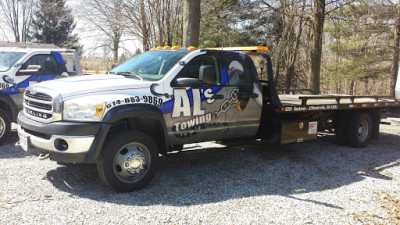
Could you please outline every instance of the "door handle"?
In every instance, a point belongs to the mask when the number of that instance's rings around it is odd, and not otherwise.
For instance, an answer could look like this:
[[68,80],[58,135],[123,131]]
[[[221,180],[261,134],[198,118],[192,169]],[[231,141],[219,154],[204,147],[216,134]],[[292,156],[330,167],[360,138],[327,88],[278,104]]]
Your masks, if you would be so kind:
[[249,96],[247,97],[252,98],[256,98],[260,96],[256,93],[252,93],[247,95]]
[[224,95],[216,95],[216,94],[212,96],[212,99],[223,99],[224,97]]
[[239,93],[239,97],[243,97],[241,98],[245,97],[252,98],[256,98],[260,96],[256,93]]

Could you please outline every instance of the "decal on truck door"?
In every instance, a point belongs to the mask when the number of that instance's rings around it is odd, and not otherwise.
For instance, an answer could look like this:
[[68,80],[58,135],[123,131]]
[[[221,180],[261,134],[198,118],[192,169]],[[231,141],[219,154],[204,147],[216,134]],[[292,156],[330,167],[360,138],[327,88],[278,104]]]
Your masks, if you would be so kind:
[[10,86],[8,83],[0,83],[0,89],[3,90],[8,90]]
[[161,108],[163,104],[163,99],[158,97],[151,96],[147,96],[143,95],[145,96],[135,96],[127,97],[119,99],[112,101],[106,103],[106,109],[110,109],[116,106],[128,104],[143,103],[153,105],[158,107]]
[[176,132],[182,132],[180,133],[175,133],[175,136],[181,138],[189,137],[198,133],[194,131],[197,131],[205,128],[211,126],[215,127],[219,125],[216,123],[211,123],[213,117],[212,113],[206,113],[206,110],[202,106],[202,100],[211,105],[215,100],[213,98],[214,94],[211,88],[202,89],[204,88],[192,88],[188,90],[184,88],[177,88],[173,90],[174,97],[171,118],[191,118],[182,121],[178,121],[173,124],[172,130]]
[[[213,103],[217,99],[211,98],[215,95],[212,93],[212,89],[191,89],[193,98],[191,102],[188,95],[186,89],[174,89],[174,106],[172,112],[172,118],[186,117],[190,117],[192,118],[181,122],[174,123],[172,131],[188,131],[186,132],[175,135],[181,138],[189,137],[198,133],[196,131],[210,127],[217,127],[223,125],[217,121],[221,116],[221,114],[227,112],[231,106],[237,103],[238,99],[238,89],[234,89],[231,93],[229,99],[225,99],[219,107],[217,111],[206,113],[201,104],[201,94],[203,94],[205,102],[209,104]],[[225,122],[223,124],[226,128]]]

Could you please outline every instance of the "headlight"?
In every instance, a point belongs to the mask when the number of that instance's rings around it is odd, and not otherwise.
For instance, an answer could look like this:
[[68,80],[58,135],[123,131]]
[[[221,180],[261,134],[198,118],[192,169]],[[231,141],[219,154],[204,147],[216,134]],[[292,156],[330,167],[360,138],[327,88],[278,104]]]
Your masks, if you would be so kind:
[[63,118],[64,120],[83,121],[100,121],[102,117],[104,110],[103,112],[104,106],[104,102],[96,99],[86,98],[79,98],[81,99],[76,99],[68,100],[64,102]]

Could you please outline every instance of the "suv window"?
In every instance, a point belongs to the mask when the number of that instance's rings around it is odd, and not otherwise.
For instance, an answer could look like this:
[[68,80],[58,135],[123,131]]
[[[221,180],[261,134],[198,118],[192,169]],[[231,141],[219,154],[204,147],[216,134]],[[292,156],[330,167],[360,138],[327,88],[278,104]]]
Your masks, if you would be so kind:
[[21,66],[21,70],[28,69],[26,68],[30,65],[39,65],[42,67],[41,68],[38,75],[45,75],[54,74],[58,74],[57,62],[56,61],[53,55],[34,55],[29,59]]
[[211,66],[215,76],[213,77],[215,78],[212,84],[206,84],[209,85],[219,85],[221,84],[220,75],[217,58],[215,56],[211,55],[201,55],[195,57],[183,67],[181,71],[178,74],[175,79],[180,78],[193,78],[197,79],[202,80],[200,76],[200,68],[203,66]]
[[4,72],[9,70],[25,53],[17,52],[0,52],[0,72]]

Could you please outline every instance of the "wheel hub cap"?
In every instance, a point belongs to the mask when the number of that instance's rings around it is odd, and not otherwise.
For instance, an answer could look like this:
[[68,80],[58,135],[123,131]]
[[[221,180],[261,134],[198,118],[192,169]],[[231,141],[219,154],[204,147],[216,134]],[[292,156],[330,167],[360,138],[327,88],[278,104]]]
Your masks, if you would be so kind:
[[362,142],[366,140],[368,136],[369,130],[368,122],[364,120],[362,121],[361,121],[359,125],[358,132],[359,140],[362,141]]
[[141,153],[136,153],[138,154],[132,153],[127,156],[125,160],[124,167],[126,170],[127,171],[132,174],[139,173],[144,169],[143,165],[145,164],[144,157]]
[[5,131],[5,127],[6,127],[4,119],[0,118],[0,137],[2,137],[4,135]]
[[114,171],[118,178],[128,182],[132,179],[136,179],[136,177],[140,176],[145,173],[147,168],[150,164],[149,157],[147,154],[147,150],[145,146],[139,143],[130,143],[120,149],[115,157],[114,162]]

